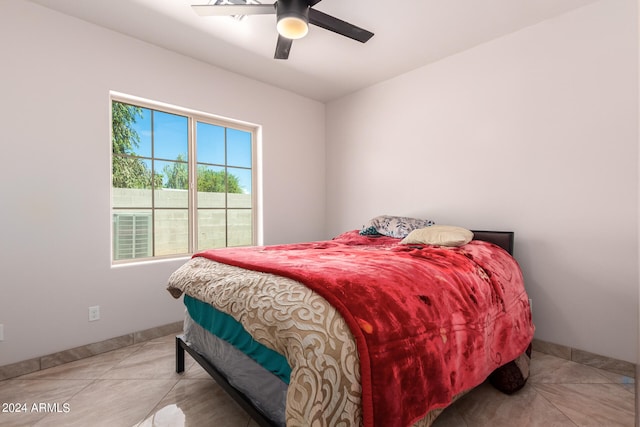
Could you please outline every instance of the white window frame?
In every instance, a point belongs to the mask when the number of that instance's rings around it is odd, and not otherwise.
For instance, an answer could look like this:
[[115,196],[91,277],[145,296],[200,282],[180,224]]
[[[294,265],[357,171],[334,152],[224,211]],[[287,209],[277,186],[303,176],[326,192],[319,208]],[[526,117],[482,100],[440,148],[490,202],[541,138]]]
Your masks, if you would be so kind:
[[[192,255],[197,252],[198,232],[198,216],[197,189],[196,124],[200,122],[222,127],[240,130],[251,133],[251,171],[252,181],[251,198],[252,228],[251,245],[262,244],[262,237],[261,220],[262,214],[259,158],[261,154],[259,150],[261,133],[261,126],[247,122],[227,118],[199,111],[111,91],[109,98],[109,137],[110,167],[110,219],[111,265],[116,265],[146,262],[156,260],[184,258]],[[112,192],[113,188],[113,136],[113,101],[162,112],[188,117],[188,160],[189,178],[188,201],[188,252],[183,254],[163,255],[115,260],[113,217],[119,209],[114,209]],[[149,210],[161,209],[153,206]],[[225,167],[229,166],[225,158]],[[225,206],[225,210],[234,209]]]

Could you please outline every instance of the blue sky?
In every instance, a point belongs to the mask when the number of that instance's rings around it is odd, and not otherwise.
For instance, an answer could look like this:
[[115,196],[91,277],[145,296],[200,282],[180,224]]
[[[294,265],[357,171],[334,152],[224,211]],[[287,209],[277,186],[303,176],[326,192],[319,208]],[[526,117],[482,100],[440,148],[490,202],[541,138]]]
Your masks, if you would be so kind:
[[[199,164],[204,164],[215,170],[220,170],[213,165],[224,165],[226,154],[229,173],[238,177],[242,188],[247,192],[251,192],[251,171],[243,168],[251,168],[251,133],[244,131],[230,128],[226,128],[226,145],[225,141],[225,128],[207,123],[197,122],[196,129],[197,160]],[[152,129],[151,110],[143,108],[141,119],[139,116],[133,127],[140,137],[140,144],[135,150],[136,155],[143,157],[152,157],[152,132],[153,134],[153,153],[156,159],[171,160],[176,160],[180,154],[186,160],[188,151],[188,117],[156,111],[153,112],[153,133]],[[160,167],[156,166],[156,172],[161,171],[166,162],[162,162]]]

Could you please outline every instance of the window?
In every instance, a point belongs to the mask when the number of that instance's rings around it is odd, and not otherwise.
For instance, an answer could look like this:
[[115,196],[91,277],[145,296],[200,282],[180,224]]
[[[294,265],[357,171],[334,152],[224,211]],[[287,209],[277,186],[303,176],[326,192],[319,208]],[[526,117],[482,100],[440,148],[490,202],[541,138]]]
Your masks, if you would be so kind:
[[255,175],[255,140],[256,128],[222,120],[214,117],[177,108],[160,107],[150,102],[131,101],[125,97],[112,97],[112,256],[115,261],[185,255],[204,249],[255,244],[255,199],[253,190]]

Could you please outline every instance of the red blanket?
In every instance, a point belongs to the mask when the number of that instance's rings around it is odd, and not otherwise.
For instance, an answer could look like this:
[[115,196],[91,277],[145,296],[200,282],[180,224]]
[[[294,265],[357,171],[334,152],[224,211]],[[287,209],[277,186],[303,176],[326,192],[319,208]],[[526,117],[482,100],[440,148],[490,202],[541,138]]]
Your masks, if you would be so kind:
[[520,269],[515,260],[503,250],[486,242],[474,241],[459,248],[448,248],[414,245],[398,245],[399,239],[363,236],[353,230],[329,241],[260,247],[229,248],[205,251],[194,255],[240,267],[288,277],[303,283],[329,301],[344,317],[357,342],[361,368],[363,421],[365,426],[409,426],[425,416],[430,410],[447,406],[456,394],[474,387],[484,381],[492,371],[522,354],[532,340],[534,330]]

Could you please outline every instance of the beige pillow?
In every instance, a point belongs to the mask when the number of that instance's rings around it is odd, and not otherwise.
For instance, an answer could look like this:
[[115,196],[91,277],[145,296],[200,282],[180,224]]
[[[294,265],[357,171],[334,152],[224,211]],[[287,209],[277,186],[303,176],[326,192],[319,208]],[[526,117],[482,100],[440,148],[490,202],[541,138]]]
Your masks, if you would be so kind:
[[473,238],[473,234],[471,231],[461,227],[442,225],[434,225],[429,227],[417,229],[410,232],[408,236],[403,239],[399,244],[424,244],[444,246],[460,246],[469,243]]

